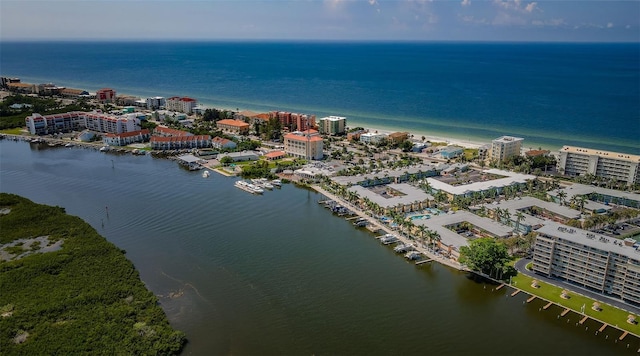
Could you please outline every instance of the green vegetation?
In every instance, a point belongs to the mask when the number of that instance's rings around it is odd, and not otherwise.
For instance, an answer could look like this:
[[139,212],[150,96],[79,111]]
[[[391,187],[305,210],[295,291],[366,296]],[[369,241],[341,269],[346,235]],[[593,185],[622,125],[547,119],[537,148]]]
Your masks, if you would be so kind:
[[511,259],[508,253],[507,248],[503,243],[499,242],[492,238],[481,238],[470,241],[469,245],[460,247],[460,256],[459,261],[462,265],[466,265],[470,269],[498,279],[503,279],[515,274],[515,269],[509,263]]
[[[512,285],[531,294],[555,303],[579,313],[584,305],[584,314],[598,320],[617,327],[640,336],[640,324],[631,324],[627,322],[628,312],[583,296],[570,291],[566,294],[567,298],[561,298],[564,289],[536,280],[537,288],[532,286],[534,279],[523,274],[519,274],[512,278]],[[592,309],[594,301],[600,304],[600,312]]]
[[268,161],[263,160],[259,160],[251,164],[243,166],[241,176],[244,178],[267,178],[271,179],[275,177],[271,172],[271,170],[275,165],[272,168]]
[[13,128],[0,130],[0,133],[7,134],[15,135],[19,135],[22,134],[22,128],[20,127],[17,127]]
[[132,263],[127,260],[122,251],[104,239],[89,225],[77,217],[66,215],[63,208],[40,205],[15,195],[0,193],[0,208],[10,208],[10,213],[0,216],[1,233],[0,240],[3,244],[22,238],[49,236],[50,241],[63,239],[62,249],[54,252],[36,253],[18,260],[0,262],[0,305],[4,315],[0,320],[0,348],[3,354],[22,354],[27,355],[50,354],[178,354],[185,342],[184,334],[171,328],[155,296],[146,289]]
[[[69,112],[70,111],[89,111],[92,109],[86,101],[80,99],[71,105],[62,105],[56,99],[50,98],[43,98],[16,94],[6,97],[0,104],[0,130],[12,128],[20,128],[25,126],[25,118],[34,113],[39,113],[44,115]],[[27,104],[32,106],[20,109],[13,109],[9,107],[14,104]]]

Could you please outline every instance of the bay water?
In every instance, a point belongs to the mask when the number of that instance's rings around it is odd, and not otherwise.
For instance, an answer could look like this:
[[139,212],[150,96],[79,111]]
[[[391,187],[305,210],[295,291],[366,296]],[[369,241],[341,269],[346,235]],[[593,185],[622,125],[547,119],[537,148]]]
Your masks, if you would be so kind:
[[22,195],[38,203],[62,206],[69,213],[83,218],[110,241],[127,251],[126,256],[135,264],[148,288],[157,295],[173,326],[185,332],[189,340],[184,354],[202,355],[235,354],[390,354],[413,355],[436,354],[536,355],[547,354],[574,355],[635,354],[640,347],[640,340],[629,336],[618,343],[620,332],[609,329],[594,335],[600,324],[590,321],[576,327],[579,317],[573,312],[560,319],[558,307],[541,310],[543,303],[538,301],[527,304],[525,295],[511,296],[508,287],[494,292],[495,286],[475,281],[466,274],[433,263],[417,267],[378,242],[371,234],[332,214],[317,203],[322,197],[315,192],[290,185],[256,196],[233,187],[235,179],[213,173],[209,178],[180,168],[174,161],[143,156],[107,154],[92,149],[56,147],[4,140],[0,144],[0,191]]

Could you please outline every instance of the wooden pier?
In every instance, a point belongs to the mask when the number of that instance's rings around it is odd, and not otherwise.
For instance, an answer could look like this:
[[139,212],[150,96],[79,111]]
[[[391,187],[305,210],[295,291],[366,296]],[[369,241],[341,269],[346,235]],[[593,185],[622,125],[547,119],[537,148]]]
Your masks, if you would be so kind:
[[511,297],[515,296],[516,295],[520,292],[520,289],[516,289],[511,295]]
[[415,265],[420,265],[431,262],[434,260],[432,259],[422,259],[424,260],[417,261],[416,260]]
[[604,323],[603,324],[599,330],[598,331],[598,332],[602,332],[608,325],[609,324]]
[[589,317],[585,315],[579,322],[580,325],[582,325]]
[[549,308],[549,307],[555,303],[552,302],[548,302],[548,304],[547,304],[542,308],[545,310]]
[[504,284],[502,284],[495,289],[496,291],[500,289],[506,285]]
[[624,339],[628,334],[629,333],[628,331],[624,331],[624,332],[619,338],[620,341]]
[[529,303],[537,298],[535,297],[537,296],[533,295],[532,296],[528,298],[526,302]]
[[571,311],[571,310],[567,308],[568,309],[566,309],[559,315],[562,317],[563,317],[568,313]]

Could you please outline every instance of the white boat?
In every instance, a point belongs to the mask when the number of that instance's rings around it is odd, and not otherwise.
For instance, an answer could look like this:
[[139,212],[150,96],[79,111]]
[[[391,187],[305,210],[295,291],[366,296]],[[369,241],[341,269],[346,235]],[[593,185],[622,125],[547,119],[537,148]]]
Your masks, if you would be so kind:
[[280,179],[274,179],[276,180],[272,180],[271,183],[274,186],[280,187],[282,183]]
[[109,149],[109,146],[104,146],[100,148],[99,151],[104,152],[109,151],[110,147]]
[[208,170],[204,170],[202,174],[202,177],[207,178],[211,175],[210,174]]
[[245,191],[249,192],[253,194],[261,194],[265,191],[259,187],[255,185],[242,180],[234,182],[234,185],[239,188]]
[[395,236],[391,234],[386,234],[381,237],[380,240],[383,244],[387,245],[398,241],[399,239]]
[[416,260],[421,258],[422,254],[419,252],[416,251],[412,251],[405,254],[405,258],[406,258],[410,260]]
[[275,187],[272,184],[267,181],[263,182],[262,181],[262,186],[267,189],[271,190]]
[[413,246],[412,246],[408,244],[398,244],[394,249],[395,252],[398,253],[403,253],[409,251],[413,249]]
[[72,147],[75,145],[71,143],[68,143],[64,146],[67,147]]

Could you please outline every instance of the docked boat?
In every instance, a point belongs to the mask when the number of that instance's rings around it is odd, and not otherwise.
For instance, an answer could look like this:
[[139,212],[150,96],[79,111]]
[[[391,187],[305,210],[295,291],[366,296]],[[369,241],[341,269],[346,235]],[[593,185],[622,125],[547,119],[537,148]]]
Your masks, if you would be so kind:
[[380,240],[383,244],[388,245],[396,242],[400,240],[395,236],[391,234],[386,234],[381,237]]
[[409,259],[410,260],[416,260],[420,259],[422,255],[420,252],[416,251],[412,251],[405,254],[405,258]]
[[272,180],[271,183],[272,185],[277,187],[281,187],[282,183],[280,179],[274,179],[276,180]]
[[394,248],[394,252],[399,253],[404,253],[412,250],[413,248],[414,247],[409,244],[399,244]]
[[265,191],[264,190],[257,186],[248,182],[240,180],[241,181],[236,181],[234,185],[239,188],[250,193],[255,194],[261,194]]
[[108,150],[110,149],[109,146],[104,146],[100,148],[99,151],[104,152],[110,151]]
[[209,171],[208,170],[204,170],[202,174],[203,179],[204,178],[208,178],[210,175]]
[[75,145],[71,143],[68,143],[64,146],[67,147],[72,147]]

